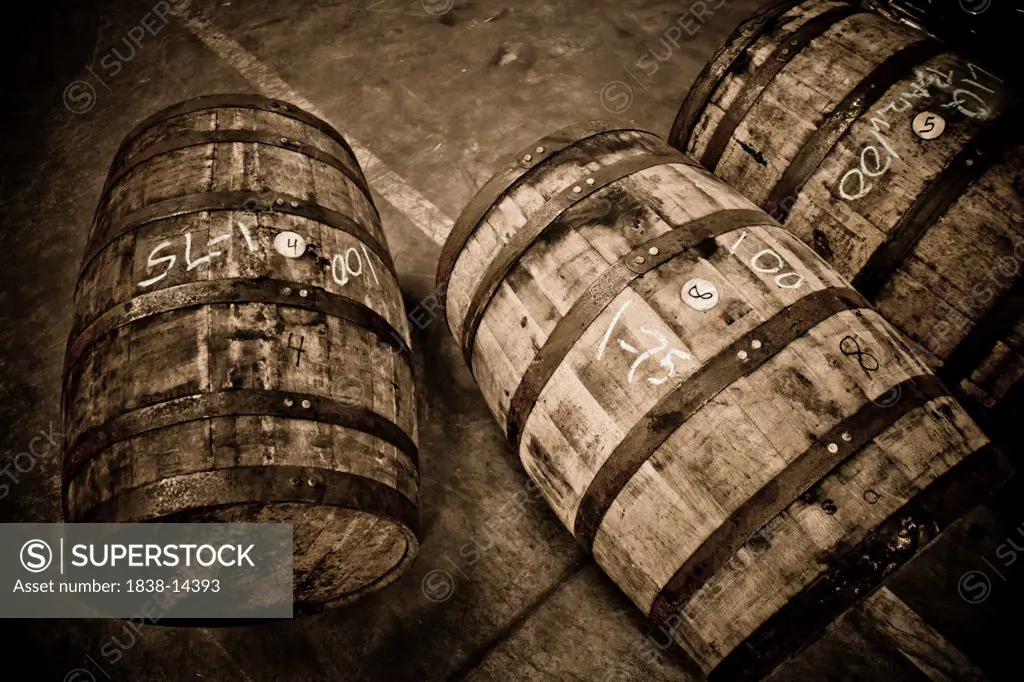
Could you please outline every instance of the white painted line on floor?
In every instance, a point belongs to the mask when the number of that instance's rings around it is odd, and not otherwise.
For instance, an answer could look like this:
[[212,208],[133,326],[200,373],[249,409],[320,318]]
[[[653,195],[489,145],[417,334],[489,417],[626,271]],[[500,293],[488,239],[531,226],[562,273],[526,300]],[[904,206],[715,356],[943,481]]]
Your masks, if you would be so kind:
[[[211,50],[236,70],[266,96],[287,101],[325,120],[329,120],[315,105],[291,88],[274,69],[260,61],[193,8],[190,0],[176,0],[172,13],[198,38]],[[340,128],[358,158],[370,186],[436,243],[443,244],[453,224],[452,219],[411,186],[366,147],[350,137]]]

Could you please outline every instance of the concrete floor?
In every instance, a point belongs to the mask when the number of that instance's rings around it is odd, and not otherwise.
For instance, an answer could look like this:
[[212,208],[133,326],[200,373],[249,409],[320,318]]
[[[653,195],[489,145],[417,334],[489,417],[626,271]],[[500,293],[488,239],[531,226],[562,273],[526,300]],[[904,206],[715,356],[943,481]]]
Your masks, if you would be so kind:
[[[304,98],[391,169],[368,168],[409,307],[431,294],[442,232],[507,154],[554,130],[581,120],[615,117],[666,135],[682,97],[713,50],[759,0],[729,0],[649,76],[634,64],[652,48],[665,55],[661,37],[689,5],[671,0],[518,0],[514,2],[459,0],[443,15],[445,0],[200,0],[179,4],[179,14],[157,36],[147,36],[117,76],[107,76],[98,64],[122,39],[157,3],[153,0],[119,0],[99,8],[73,2],[10,28],[3,113],[6,122],[0,194],[5,249],[0,250],[0,413],[3,463],[24,449],[38,430],[59,425],[61,362],[71,319],[71,298],[90,222],[109,163],[120,140],[137,121],[160,108],[202,94],[257,91],[284,99]],[[583,553],[540,500],[511,511],[527,480],[498,431],[444,324],[436,319],[418,334],[423,515],[425,539],[418,562],[400,582],[353,607],[300,620],[220,630],[147,628],[136,638],[118,621],[4,621],[0,626],[9,666],[40,680],[197,680],[257,682],[276,680],[697,680],[685,661],[669,652],[647,661],[645,640],[655,630]],[[59,521],[59,453],[52,451],[0,501],[0,521]],[[1024,517],[984,510],[945,548],[951,567],[970,566]],[[79,114],[63,104],[65,87],[80,79],[96,93],[92,106]],[[1011,655],[1012,632],[980,643],[963,634],[958,646]],[[777,679],[825,679],[805,662],[777,672]],[[126,647],[122,658],[112,665],[98,653],[113,635]],[[1003,607],[1023,605],[1011,574],[1001,596]],[[1016,620],[989,602],[985,618],[997,624]],[[440,211],[410,208],[416,198],[395,175]],[[470,542],[487,549],[472,563],[459,551]],[[947,613],[950,628],[970,629],[958,610]],[[70,106],[84,110],[83,86],[76,86]]]

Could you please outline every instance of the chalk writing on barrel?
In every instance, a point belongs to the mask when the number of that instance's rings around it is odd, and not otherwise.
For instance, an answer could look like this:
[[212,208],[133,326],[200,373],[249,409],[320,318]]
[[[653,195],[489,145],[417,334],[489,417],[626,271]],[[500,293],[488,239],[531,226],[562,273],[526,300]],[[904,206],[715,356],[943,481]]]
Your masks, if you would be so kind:
[[[208,251],[205,255],[195,258],[193,256],[194,245],[192,232],[186,232],[184,236],[184,258],[185,268],[187,272],[204,265],[208,265],[224,252],[217,250],[208,250],[214,245],[231,239],[233,233],[230,231],[226,234],[207,239],[207,247]],[[139,282],[138,287],[149,287],[166,278],[171,270],[176,264],[178,257],[173,251],[164,256],[156,257],[160,252],[171,249],[175,246],[175,241],[168,240],[160,243],[152,249],[147,260],[147,271],[165,264],[165,270],[155,277]],[[251,234],[246,226],[239,222],[237,226],[249,251],[254,250]]]
[[840,350],[844,356],[852,357],[856,357],[860,366],[869,374],[878,370],[880,365],[876,357],[870,351],[866,351],[862,349],[857,338],[847,334],[840,342]]
[[[668,349],[669,343],[666,335],[645,325],[641,325],[638,330],[638,334],[653,340],[654,344],[645,344],[641,349],[622,339],[618,339],[618,345],[624,351],[638,357],[632,362],[627,375],[627,382],[632,384],[640,367],[648,360],[665,351],[657,364],[665,371],[662,376],[649,376],[646,381],[653,385],[661,385],[677,375],[676,360],[685,361],[692,358],[690,354],[678,349]],[[602,340],[597,357],[599,361],[603,358],[612,334],[626,309],[631,305],[633,299],[628,299],[619,309],[614,316]]]
[[699,299],[704,300],[708,300],[714,298],[714,294],[711,292],[707,292],[701,293],[697,285],[693,285],[687,292],[689,296]]
[[[784,289],[793,289],[800,288],[805,282],[804,276],[793,270],[782,272],[789,267],[784,258],[773,249],[767,248],[758,251],[752,255],[748,262],[750,268],[759,273],[764,274],[774,275],[773,279],[776,285]],[[735,255],[748,233],[745,229],[736,241],[729,249],[730,254]]]
[[304,344],[304,336],[300,336],[299,345],[297,346],[293,345],[293,334],[289,332],[288,344],[288,348],[296,351],[296,367],[300,366],[301,356],[305,351],[303,350]]
[[335,255],[331,261],[331,271],[333,280],[338,284],[344,286],[353,278],[361,276],[364,270],[364,256],[366,265],[375,283],[379,284],[379,280],[365,244],[360,244],[362,255],[353,247],[348,248],[344,253]]
[[717,287],[712,283],[706,280],[697,278],[689,280],[683,284],[681,292],[681,298],[688,306],[697,310],[704,311],[708,310],[716,306],[719,300],[719,295]]
[[[872,111],[868,116],[869,133],[880,143],[881,148],[871,145],[865,146],[860,153],[858,166],[847,170],[839,179],[836,186],[839,196],[850,202],[864,197],[876,186],[867,179],[880,177],[890,170],[894,160],[902,159],[879,129],[883,126],[888,134],[893,126],[885,115],[888,111],[899,115],[911,109],[914,104],[911,100],[933,100],[932,87],[950,94],[952,100],[938,106],[944,109],[955,109],[965,117],[976,120],[987,120],[992,114],[992,102],[978,91],[997,96],[997,91],[981,83],[981,79],[993,85],[1004,81],[969,61],[966,65],[971,77],[967,78],[951,69],[944,73],[931,67],[915,71],[916,80],[911,84],[911,89],[903,92]],[[946,123],[939,115],[932,121],[939,129],[918,130],[918,126],[924,124],[919,115],[913,119],[912,128],[916,134],[924,139],[933,139],[942,134]],[[959,77],[959,81],[954,85],[954,76]],[[882,155],[883,148],[887,155]]]

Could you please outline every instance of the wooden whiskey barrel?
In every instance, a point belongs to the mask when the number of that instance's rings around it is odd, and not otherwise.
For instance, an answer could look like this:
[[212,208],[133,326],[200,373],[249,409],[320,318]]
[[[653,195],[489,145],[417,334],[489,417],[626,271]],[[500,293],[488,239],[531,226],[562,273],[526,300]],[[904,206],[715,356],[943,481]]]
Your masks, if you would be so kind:
[[117,154],[97,209],[75,293],[75,316],[65,359],[63,400],[65,445],[63,494],[67,521],[120,522],[155,521],[278,522],[294,524],[294,593],[297,610],[340,605],[389,584],[408,568],[418,551],[418,488],[416,404],[407,324],[396,274],[376,209],[355,156],[341,135],[326,123],[289,104],[252,95],[224,95],[194,99],[155,114],[130,133]]
[[855,4],[815,0],[798,4],[790,1],[768,8],[741,25],[713,57],[690,90],[672,129],[670,140],[777,218],[848,279],[890,322],[916,342],[919,351],[986,428],[996,435],[1024,415],[1024,149],[1020,134],[1024,123],[1013,89],[1001,76],[909,26],[894,23]]
[[629,597],[672,635],[706,672],[743,679],[770,668],[864,595],[1006,476],[1006,465],[940,382],[911,356],[892,328],[822,260],[750,202],[650,133],[593,122],[561,131],[522,150],[485,185],[459,218],[442,252],[438,274],[448,322],[488,404],[557,516]]

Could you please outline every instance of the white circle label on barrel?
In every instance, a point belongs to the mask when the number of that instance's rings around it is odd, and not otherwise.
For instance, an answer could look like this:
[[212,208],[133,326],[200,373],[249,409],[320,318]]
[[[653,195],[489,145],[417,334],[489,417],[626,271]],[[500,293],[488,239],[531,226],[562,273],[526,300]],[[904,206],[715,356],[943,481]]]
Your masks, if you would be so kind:
[[719,301],[719,293],[715,285],[706,280],[697,278],[689,280],[682,286],[681,297],[686,304],[695,309],[703,311],[708,310],[716,306]]
[[306,247],[306,242],[302,236],[294,232],[289,231],[285,231],[277,234],[274,240],[274,246],[277,252],[286,257],[291,258],[296,258],[300,257],[304,254]]
[[946,124],[945,120],[939,115],[931,112],[921,112],[912,120],[912,128],[915,134],[922,139],[929,140],[937,138],[944,132]]

